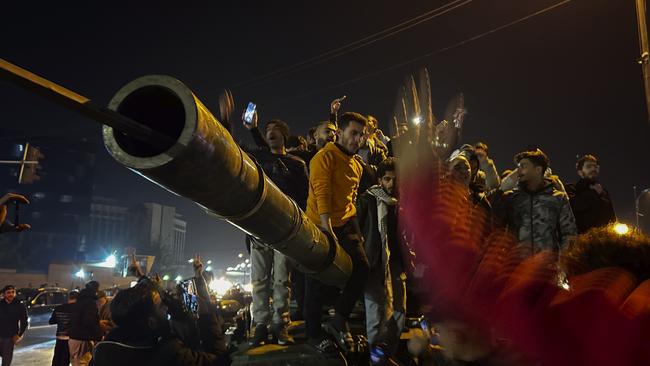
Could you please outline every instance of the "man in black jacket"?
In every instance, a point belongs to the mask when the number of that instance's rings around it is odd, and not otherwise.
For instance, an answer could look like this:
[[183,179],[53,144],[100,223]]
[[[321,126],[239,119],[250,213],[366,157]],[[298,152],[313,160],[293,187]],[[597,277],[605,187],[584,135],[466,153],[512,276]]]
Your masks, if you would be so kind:
[[56,341],[52,363],[52,366],[67,366],[70,364],[69,339],[69,331],[72,313],[79,293],[76,291],[71,291],[68,295],[68,303],[56,306],[49,320],[49,324],[57,324],[56,337]]
[[0,301],[0,356],[2,359],[2,366],[10,366],[13,358],[14,345],[20,341],[28,326],[28,320],[25,306],[15,299],[16,295],[15,286],[8,285],[3,288],[2,292],[5,298]]
[[604,226],[617,220],[613,205],[607,190],[603,187],[599,181],[599,177],[600,167],[597,158],[593,155],[587,155],[580,157],[576,164],[576,169],[580,179],[577,183],[565,186],[575,218],[579,234],[585,233],[591,228]]
[[73,366],[83,366],[88,365],[91,359],[95,342],[102,339],[103,333],[100,324],[99,314],[96,302],[99,285],[98,281],[90,281],[80,292],[76,303],[71,312],[69,334],[69,339],[70,361]]
[[357,218],[364,237],[364,244],[370,267],[370,274],[366,283],[364,300],[366,311],[366,323],[367,337],[370,344],[386,342],[391,352],[395,351],[400,334],[405,324],[406,300],[406,276],[399,236],[397,217],[398,202],[395,159],[388,158],[379,164],[377,171],[379,185],[371,186],[357,201]]
[[[251,244],[251,277],[253,301],[251,305],[253,335],[251,346],[258,346],[268,341],[268,329],[270,325],[277,342],[282,345],[294,343],[292,337],[288,334],[290,290],[290,265],[287,257],[251,236],[248,239]],[[307,169],[303,160],[286,152],[285,144],[289,136],[289,126],[281,120],[272,120],[266,123],[264,131],[265,146],[254,149],[249,152],[261,166],[266,175],[287,195],[293,199],[301,209],[305,210],[308,191]],[[257,127],[257,113],[255,113],[251,124],[244,123],[245,127],[250,130],[254,137],[260,133]],[[302,298],[297,298],[298,305],[302,303]],[[273,298],[272,305],[269,298]]]

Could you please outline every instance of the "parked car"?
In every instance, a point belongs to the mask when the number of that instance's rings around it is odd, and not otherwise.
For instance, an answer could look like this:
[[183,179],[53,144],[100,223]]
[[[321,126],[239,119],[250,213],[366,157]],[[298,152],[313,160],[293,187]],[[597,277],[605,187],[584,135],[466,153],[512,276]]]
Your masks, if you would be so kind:
[[68,289],[57,287],[48,287],[50,288],[28,289],[19,289],[22,295],[20,300],[24,302],[27,308],[27,313],[30,325],[41,325],[48,324],[49,319],[56,305],[67,303],[68,297]]

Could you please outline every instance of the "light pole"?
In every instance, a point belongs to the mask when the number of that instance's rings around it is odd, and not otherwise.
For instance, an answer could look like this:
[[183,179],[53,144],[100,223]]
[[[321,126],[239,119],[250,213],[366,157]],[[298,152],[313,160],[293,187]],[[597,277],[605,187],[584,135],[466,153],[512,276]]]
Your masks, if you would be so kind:
[[650,188],[643,190],[638,196],[637,193],[637,188],[638,187],[634,186],[635,206],[635,213],[636,227],[638,232],[641,232],[640,219],[640,217],[644,216],[640,211],[639,204],[640,200],[646,195],[650,193]]
[[650,121],[650,63],[649,65],[650,57],[650,50],[648,42],[648,37],[646,21],[646,0],[635,0],[636,4],[637,21],[639,37],[640,56],[638,61],[642,68],[645,90],[646,104],[648,116],[648,120]]

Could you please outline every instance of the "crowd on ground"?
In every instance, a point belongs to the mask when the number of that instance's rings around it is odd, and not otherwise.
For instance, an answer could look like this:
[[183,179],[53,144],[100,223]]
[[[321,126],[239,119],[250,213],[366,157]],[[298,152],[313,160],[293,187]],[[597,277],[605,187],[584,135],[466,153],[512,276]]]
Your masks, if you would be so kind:
[[[293,320],[304,320],[308,344],[323,353],[353,351],[355,341],[348,324],[355,305],[362,300],[365,308],[365,332],[369,345],[380,345],[387,355],[395,354],[407,317],[407,284],[411,283],[417,259],[410,242],[417,239],[409,234],[402,222],[399,184],[410,177],[400,174],[401,152],[418,144],[419,126],[402,122],[390,138],[383,133],[375,116],[354,112],[339,113],[344,97],[331,102],[328,119],[318,123],[304,136],[292,135],[288,123],[278,119],[268,120],[260,131],[257,112],[242,125],[251,133],[255,146],[241,146],[259,164],[270,179],[304,211],[309,219],[338,243],[352,261],[352,271],[346,285],[340,289],[327,286],[314,277],[301,273],[293,261],[254,236],[247,236],[246,243],[250,251],[252,294],[250,347],[272,343],[289,346],[295,342],[289,331]],[[576,183],[567,184],[552,172],[548,156],[537,147],[514,153],[514,162],[499,172],[486,143],[480,142],[458,146],[456,126],[448,122],[440,140],[429,136],[441,182],[461,190],[469,211],[462,214],[474,221],[470,228],[473,235],[484,237],[497,228],[511,233],[518,245],[522,259],[547,251],[563,254],[578,235],[607,235],[601,230],[617,220],[611,198],[601,182],[599,159],[593,154],[582,155],[575,163]],[[208,293],[200,258],[194,258],[198,305],[196,329],[182,325],[187,312],[177,309],[158,281],[145,277],[134,263],[133,271],[141,279],[134,287],[120,291],[108,305],[96,282],[89,282],[83,290],[69,295],[70,303],[56,307],[50,322],[57,325],[57,336],[53,365],[114,365],[129,359],[131,364],[207,365],[228,363],[215,303]],[[15,288],[8,286],[3,289],[4,299],[0,304],[0,354],[4,365],[10,365],[13,346],[23,335],[27,327],[24,309],[14,301]],[[432,366],[467,361],[468,348],[454,347],[457,337],[473,338],[472,330],[451,322],[442,322],[439,329],[441,345],[449,351],[430,359]],[[333,307],[333,318],[323,323],[322,312],[325,305]],[[290,300],[296,300],[298,310],[290,315]],[[7,220],[5,208],[1,222],[15,230]],[[647,244],[647,239],[638,233],[634,240]],[[492,358],[495,354],[489,350],[483,356]],[[20,199],[13,195],[2,200]]]

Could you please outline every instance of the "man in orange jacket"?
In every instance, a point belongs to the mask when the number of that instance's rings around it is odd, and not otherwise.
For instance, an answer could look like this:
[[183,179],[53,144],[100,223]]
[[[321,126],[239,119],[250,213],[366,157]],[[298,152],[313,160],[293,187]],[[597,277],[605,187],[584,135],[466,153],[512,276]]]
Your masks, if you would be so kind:
[[[353,270],[349,280],[335,304],[335,318],[325,325],[325,329],[334,336],[339,346],[346,350],[351,349],[353,340],[348,328],[347,321],[356,301],[362,296],[369,269],[368,261],[363,246],[363,240],[356,219],[356,196],[363,168],[359,157],[355,155],[360,146],[361,139],[364,134],[367,121],[365,117],[357,113],[348,112],[339,116],[338,137],[337,142],[328,142],[314,157],[310,163],[309,193],[307,205],[307,215],[314,223],[319,223],[322,229],[336,239],[344,250],[350,255],[353,265]],[[324,285],[315,279],[308,277],[306,283],[305,304],[304,314],[309,342],[321,351],[328,351],[332,345],[324,336],[321,330],[321,315],[323,300]]]

